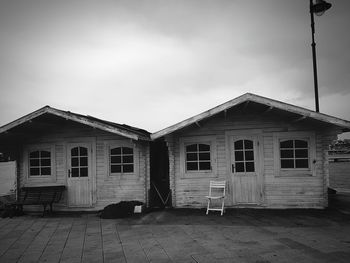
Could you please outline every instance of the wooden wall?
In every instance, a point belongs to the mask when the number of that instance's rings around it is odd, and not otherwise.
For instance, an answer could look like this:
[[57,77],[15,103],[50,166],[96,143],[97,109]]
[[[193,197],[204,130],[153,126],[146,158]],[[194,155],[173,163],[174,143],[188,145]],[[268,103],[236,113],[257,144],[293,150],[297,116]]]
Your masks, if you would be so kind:
[[[262,169],[261,202],[259,207],[280,208],[321,208],[327,206],[327,196],[328,170],[327,151],[329,143],[336,138],[336,130],[321,126],[317,127],[315,132],[315,125],[304,121],[298,122],[289,122],[277,116],[259,116],[255,115],[225,116],[222,114],[205,121],[201,121],[200,125],[194,125],[179,132],[168,135],[165,139],[168,145],[170,162],[170,185],[173,195],[173,206],[178,207],[205,207],[207,201],[205,197],[208,193],[209,183],[210,180],[227,180],[229,182],[225,206],[233,206],[231,177],[232,175],[228,163],[227,135],[227,131],[235,131],[242,130],[246,131],[259,130],[261,139],[259,147],[262,147],[260,159],[262,163]],[[273,134],[276,132],[287,132],[290,131],[312,131],[315,135],[316,153],[315,176],[296,176],[280,177],[276,175],[274,164],[275,160],[275,156],[273,144]],[[181,169],[180,158],[180,138],[192,136],[206,136],[211,135],[215,137],[216,141],[216,151],[217,158],[214,162],[216,172],[212,178],[205,174],[197,178],[189,178],[184,175]]]
[[[64,127],[59,127],[53,132],[47,135],[43,135],[37,138],[28,139],[24,144],[22,148],[22,153],[19,158],[18,166],[20,186],[29,185],[56,184],[62,184],[67,185],[67,160],[66,153],[67,144],[71,142],[91,142],[92,148],[92,199],[93,207],[89,208],[84,208],[84,210],[99,210],[108,204],[131,200],[138,200],[147,203],[147,199],[149,188],[149,143],[136,141],[126,138],[77,124],[75,124]],[[54,149],[54,157],[55,162],[53,179],[48,181],[42,180],[28,180],[26,173],[27,167],[24,152],[28,145],[37,145],[39,144],[51,145]],[[129,144],[134,146],[134,155],[137,162],[134,163],[135,174],[131,175],[126,174],[114,176],[110,176],[108,171],[109,159],[108,150],[110,144],[117,144],[120,142]],[[66,193],[59,205],[56,205],[56,209],[69,210],[67,206],[67,197]]]

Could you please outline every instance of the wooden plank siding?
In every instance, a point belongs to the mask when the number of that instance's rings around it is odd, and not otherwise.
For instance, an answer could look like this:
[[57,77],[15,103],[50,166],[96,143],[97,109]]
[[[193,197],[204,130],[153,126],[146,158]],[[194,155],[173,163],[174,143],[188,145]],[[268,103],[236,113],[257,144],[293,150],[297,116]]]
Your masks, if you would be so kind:
[[[74,125],[67,127],[62,127],[49,134],[28,140],[24,144],[18,163],[18,173],[20,186],[28,185],[57,184],[62,184],[67,186],[67,144],[74,142],[87,142],[91,143],[92,151],[92,173],[91,178],[92,204],[92,208],[84,208],[84,210],[99,210],[108,204],[131,200],[138,200],[147,203],[147,199],[149,188],[149,182],[148,178],[150,173],[149,160],[149,142],[137,141],[95,129],[78,125]],[[49,145],[54,147],[54,160],[53,175],[54,179],[49,181],[41,180],[32,180],[28,179],[26,170],[29,168],[25,159],[25,150],[30,145],[40,145],[42,144]],[[118,143],[129,144],[134,147],[134,162],[134,174],[109,175],[109,148],[110,144],[117,145]],[[60,210],[83,210],[79,208],[72,209],[67,206],[68,200],[66,190],[59,205],[55,205],[55,209]]]
[[[328,163],[326,153],[329,144],[336,137],[336,130],[322,126],[316,128],[306,122],[289,122],[277,117],[249,115],[239,116],[226,116],[219,114],[200,123],[200,127],[193,125],[165,137],[168,145],[170,164],[170,186],[173,192],[173,206],[178,207],[205,207],[207,201],[205,197],[208,193],[210,180],[225,180],[229,182],[225,204],[228,207],[233,206],[233,188],[231,182],[230,159],[226,133],[234,131],[259,131],[261,140],[258,153],[262,162],[261,187],[261,203],[255,207],[284,208],[321,208],[327,206],[327,194]],[[296,132],[298,131],[311,132],[315,135],[316,158],[315,169],[316,176],[278,176],[275,170],[276,154],[274,150],[274,132]],[[216,166],[215,173],[210,175],[204,173],[195,177],[189,177],[183,174],[180,161],[180,138],[202,136],[210,136],[215,138],[217,160],[213,160]]]

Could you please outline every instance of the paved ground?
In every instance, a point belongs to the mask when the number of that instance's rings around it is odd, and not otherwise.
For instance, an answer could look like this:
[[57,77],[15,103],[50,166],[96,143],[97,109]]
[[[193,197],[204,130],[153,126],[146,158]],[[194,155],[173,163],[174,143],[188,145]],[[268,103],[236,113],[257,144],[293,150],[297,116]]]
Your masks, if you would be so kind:
[[344,200],[332,199],[332,204],[338,204],[336,208],[324,210],[258,210],[242,209],[230,210],[222,217],[214,213],[206,217],[203,210],[173,210],[157,211],[128,219],[107,220],[101,219],[95,214],[57,214],[53,216],[43,218],[38,215],[30,215],[8,219],[0,219],[0,262],[159,262],[255,262],[259,263],[276,262],[350,262],[350,219],[349,198]]

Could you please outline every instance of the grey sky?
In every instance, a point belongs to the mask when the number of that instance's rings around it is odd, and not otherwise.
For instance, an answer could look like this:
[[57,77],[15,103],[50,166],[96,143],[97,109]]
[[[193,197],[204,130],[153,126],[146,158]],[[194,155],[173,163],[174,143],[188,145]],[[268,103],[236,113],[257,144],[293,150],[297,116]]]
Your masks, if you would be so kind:
[[[250,92],[308,108],[314,109],[313,77],[312,70],[310,18],[308,11],[308,0],[282,1],[275,0],[237,1],[174,0],[144,1],[47,1],[28,0],[22,1],[0,0],[0,126],[46,105],[140,127],[154,132],[245,93]],[[334,6],[321,17],[316,17],[316,36],[319,77],[320,111],[329,114],[350,120],[350,73],[350,56],[347,49],[350,45],[350,38],[347,32],[350,25],[350,1],[329,0]]]

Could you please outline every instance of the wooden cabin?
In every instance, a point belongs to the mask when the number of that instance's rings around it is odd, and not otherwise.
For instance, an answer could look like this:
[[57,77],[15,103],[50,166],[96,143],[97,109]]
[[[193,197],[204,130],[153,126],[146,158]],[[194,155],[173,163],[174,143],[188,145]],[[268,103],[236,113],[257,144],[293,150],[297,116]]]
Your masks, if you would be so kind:
[[172,206],[177,207],[205,207],[207,201],[205,197],[208,193],[210,180],[226,180],[227,191],[225,203],[225,207],[308,208],[325,208],[328,204],[327,190],[328,184],[328,148],[330,144],[339,134],[350,130],[350,122],[306,109],[267,98],[247,93],[237,98],[157,132],[152,134],[151,138],[156,141],[163,141],[168,145],[169,165],[169,183],[172,196]]
[[18,188],[25,186],[35,186],[66,185],[66,190],[61,201],[55,208],[63,210],[98,210],[109,204],[116,203],[120,201],[137,200],[144,203],[148,203],[149,179],[150,170],[149,165],[149,148],[150,137],[147,131],[126,125],[119,124],[102,120],[89,116],[85,116],[70,112],[60,110],[46,106],[4,126],[0,127],[0,150],[8,159],[17,161]]

